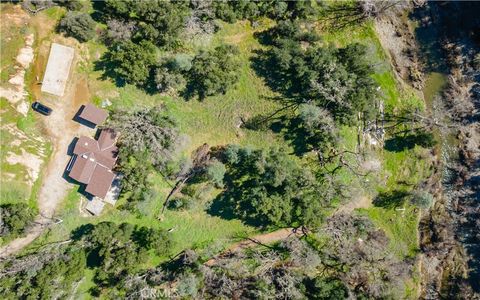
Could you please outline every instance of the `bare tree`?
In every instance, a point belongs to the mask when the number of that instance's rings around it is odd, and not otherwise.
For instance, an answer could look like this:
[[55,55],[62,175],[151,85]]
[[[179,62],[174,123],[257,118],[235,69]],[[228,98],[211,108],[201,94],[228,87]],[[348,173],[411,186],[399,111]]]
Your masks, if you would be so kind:
[[166,198],[162,208],[161,214],[163,214],[166,207],[167,207],[171,197],[181,190],[185,183],[190,179],[196,175],[204,170],[210,160],[210,147],[208,144],[204,144],[195,150],[192,156],[192,163],[189,168],[184,169],[177,175],[177,179],[176,183]]

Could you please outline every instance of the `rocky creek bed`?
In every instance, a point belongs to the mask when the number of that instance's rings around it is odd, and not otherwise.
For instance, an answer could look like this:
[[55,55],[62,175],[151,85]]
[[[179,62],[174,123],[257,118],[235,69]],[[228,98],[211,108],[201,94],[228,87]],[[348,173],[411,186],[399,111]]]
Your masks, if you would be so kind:
[[449,125],[450,130],[438,130],[437,135],[442,144],[432,153],[438,158],[435,167],[436,173],[429,179],[428,188],[435,194],[436,202],[430,211],[423,215],[419,230],[421,247],[422,292],[421,299],[480,299],[480,117],[480,22],[478,16],[480,12],[480,2],[428,2],[415,9],[411,16],[419,22],[416,34],[424,59],[426,72],[430,74],[444,74],[447,82],[441,92],[429,90],[428,79],[426,88],[431,98],[431,114]]

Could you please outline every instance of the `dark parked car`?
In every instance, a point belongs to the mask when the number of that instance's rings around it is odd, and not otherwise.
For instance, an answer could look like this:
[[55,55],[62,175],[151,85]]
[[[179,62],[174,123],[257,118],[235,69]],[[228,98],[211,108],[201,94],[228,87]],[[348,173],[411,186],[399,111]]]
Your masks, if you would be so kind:
[[52,109],[44,105],[39,102],[35,102],[32,104],[32,108],[36,111],[44,115],[50,115],[52,111]]

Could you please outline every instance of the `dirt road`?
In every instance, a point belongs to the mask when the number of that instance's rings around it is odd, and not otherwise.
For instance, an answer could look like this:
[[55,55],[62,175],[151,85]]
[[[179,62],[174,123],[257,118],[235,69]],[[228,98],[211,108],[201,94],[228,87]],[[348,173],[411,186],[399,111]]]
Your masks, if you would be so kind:
[[[38,99],[54,110],[49,117],[40,117],[46,132],[47,137],[51,141],[53,148],[53,152],[45,170],[37,201],[40,214],[37,218],[35,224],[29,231],[25,237],[16,239],[0,249],[0,257],[5,257],[18,252],[30,243],[42,233],[45,228],[52,225],[58,206],[68,193],[75,185],[69,182],[64,174],[65,170],[70,158],[68,154],[69,147],[75,137],[82,135],[93,136],[94,130],[78,123],[72,120],[81,105],[87,103],[89,99],[89,93],[87,81],[79,77],[75,74],[72,75],[74,68],[73,64],[65,95],[59,98],[45,94],[40,94],[39,88],[33,88],[32,92],[35,99]],[[40,68],[44,68],[44,65],[34,64]],[[43,70],[34,70],[41,74]]]
[[253,247],[257,245],[268,245],[285,239],[293,235],[301,238],[304,234],[300,229],[296,230],[295,228],[284,228],[276,231],[264,234],[257,235],[239,242],[232,245],[220,254],[206,262],[205,265],[213,265],[218,257],[220,257],[226,254],[236,252],[245,249]]

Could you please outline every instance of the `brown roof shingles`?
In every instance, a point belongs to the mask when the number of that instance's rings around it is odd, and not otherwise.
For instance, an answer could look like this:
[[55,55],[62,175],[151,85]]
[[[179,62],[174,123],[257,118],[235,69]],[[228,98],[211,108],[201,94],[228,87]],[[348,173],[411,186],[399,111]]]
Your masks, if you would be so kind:
[[86,192],[101,198],[105,197],[114,179],[115,175],[108,169],[98,164],[97,164],[89,182],[86,188]]
[[118,148],[116,146],[112,146],[112,147],[96,153],[96,159],[98,163],[110,169],[114,167],[116,160],[118,152]]
[[73,153],[79,155],[84,154],[90,152],[98,152],[100,149],[97,141],[91,138],[83,136],[81,136],[77,141],[74,148]]
[[103,129],[100,134],[98,141],[84,136],[80,137],[77,142],[73,151],[76,156],[75,160],[69,174],[70,177],[82,183],[87,184],[86,191],[95,196],[103,198],[105,197],[111,185],[115,175],[111,171],[115,164],[117,157],[118,149],[115,145],[117,135],[116,132],[110,129]]
[[98,144],[101,150],[103,150],[113,146],[115,143],[117,137],[117,133],[112,129],[103,129],[100,134],[98,140]]
[[96,164],[93,153],[92,155],[81,155],[77,156],[71,170],[70,171],[69,176],[74,179],[82,183],[87,184],[90,182],[92,174],[93,174]]
[[83,108],[79,116],[83,119],[88,121],[94,124],[100,124],[104,122],[108,116],[108,112],[104,109],[98,108],[92,104],[88,103]]

